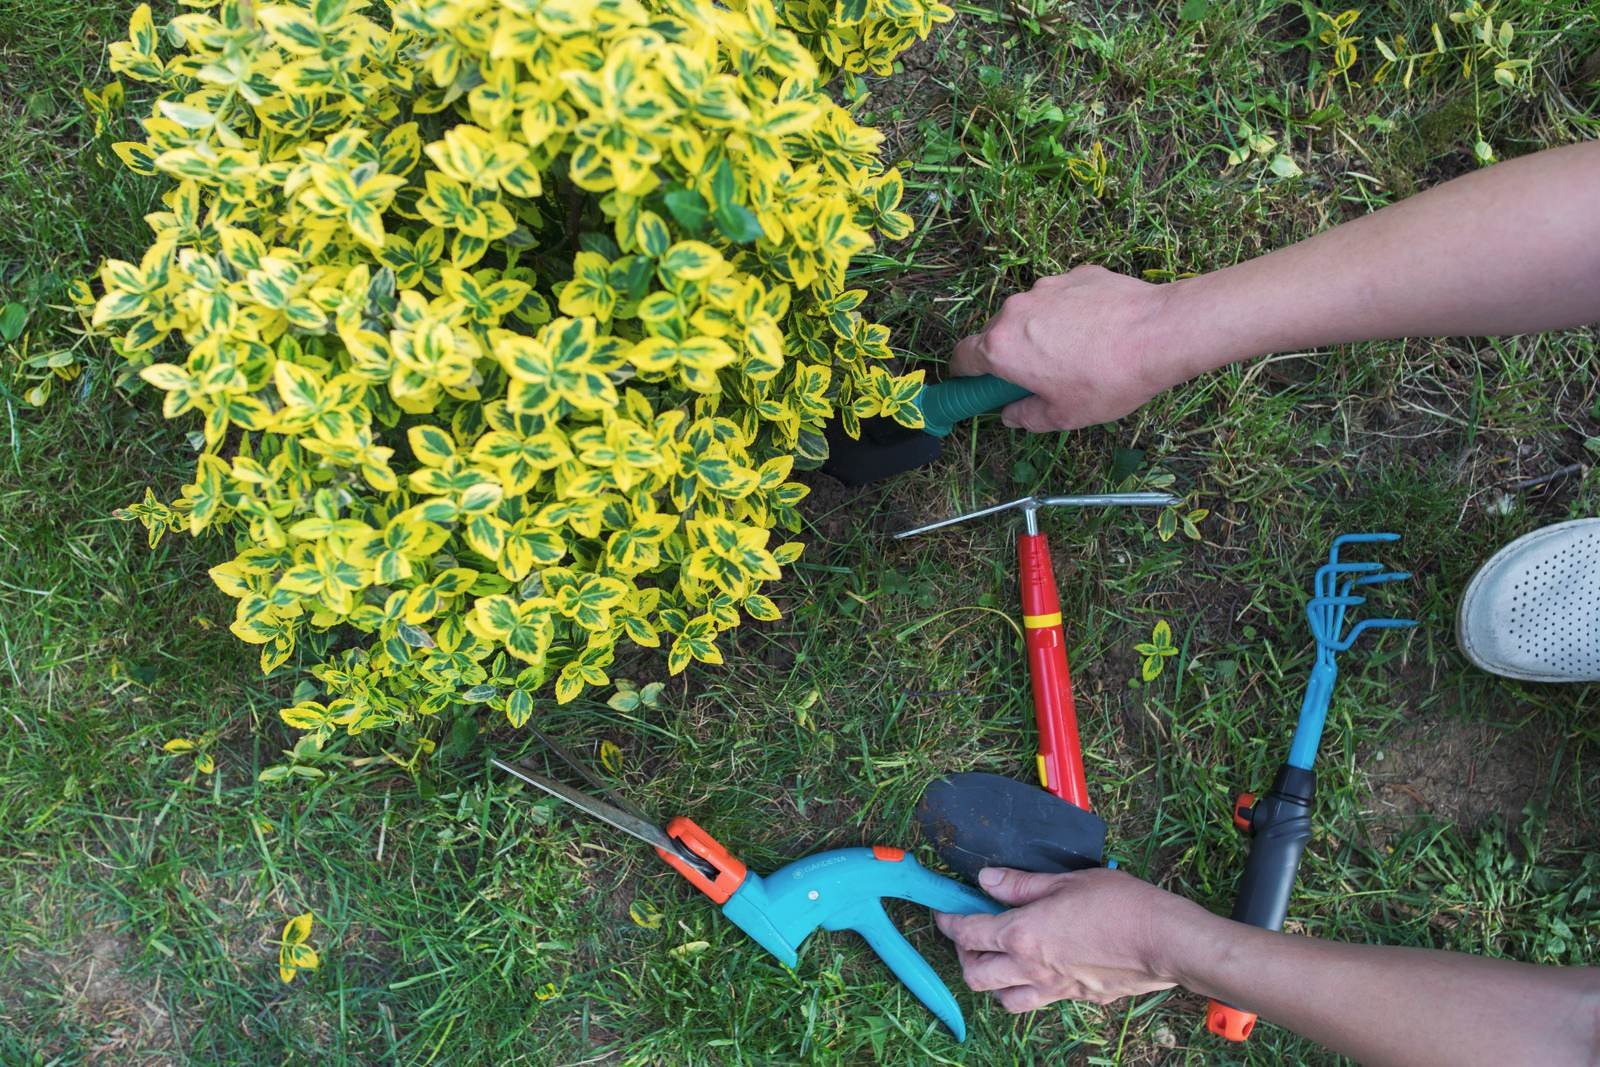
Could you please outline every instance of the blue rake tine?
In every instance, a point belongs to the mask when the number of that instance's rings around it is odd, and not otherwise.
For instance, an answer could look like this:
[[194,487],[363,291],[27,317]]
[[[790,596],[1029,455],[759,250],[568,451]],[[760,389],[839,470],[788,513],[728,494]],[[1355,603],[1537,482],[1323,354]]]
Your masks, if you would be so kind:
[[1357,586],[1381,584],[1391,582],[1406,580],[1413,576],[1412,572],[1406,571],[1392,571],[1376,574],[1366,575],[1352,580],[1352,584]]
[[1355,584],[1355,577],[1347,577],[1343,586],[1339,585],[1339,575],[1344,574],[1370,574],[1384,569],[1384,565],[1365,560],[1365,563],[1325,563],[1317,568],[1317,574],[1312,581],[1312,597],[1319,599],[1337,596],[1349,597],[1350,591]]
[[1332,595],[1337,576],[1345,574],[1381,571],[1383,565],[1373,560],[1353,563],[1345,563],[1331,562],[1318,568],[1315,574],[1313,585],[1315,596]]
[[[1337,640],[1337,636],[1339,621],[1338,617],[1330,618],[1322,618],[1308,606],[1307,613],[1308,623],[1320,654],[1325,648],[1331,647],[1332,643]],[[1364,603],[1364,598],[1356,598],[1353,603]]]
[[[1372,586],[1406,580],[1412,577],[1412,573],[1408,571],[1384,571],[1377,573],[1365,573],[1347,580],[1341,590],[1342,597],[1350,597],[1353,590],[1358,587]],[[1360,602],[1360,598],[1354,598],[1351,603]],[[1342,610],[1339,618],[1342,625]]]
[[1382,569],[1381,563],[1365,561],[1357,563],[1329,564],[1319,568],[1314,579],[1314,598],[1307,606],[1308,616],[1314,607],[1325,615],[1320,625],[1314,617],[1311,621],[1314,635],[1320,641],[1328,639],[1327,635],[1336,635],[1342,627],[1346,608],[1364,603],[1365,599],[1352,597],[1353,587],[1378,579],[1382,575],[1372,575],[1367,578],[1349,578],[1335,594],[1335,581],[1338,574],[1364,574]]
[[[1355,595],[1342,590],[1338,595],[1317,596],[1309,601],[1307,606],[1309,610],[1324,606],[1354,606],[1366,603],[1367,597]],[[1350,589],[1350,583],[1346,583],[1346,590]]]
[[1385,532],[1365,533],[1342,534],[1335,537],[1330,548],[1330,557],[1336,557],[1339,551],[1344,545],[1353,544],[1364,544],[1393,542],[1402,539],[1399,533]]
[[[1338,632],[1342,628],[1346,608],[1365,602],[1350,595],[1356,586],[1381,584],[1408,579],[1412,573],[1403,571],[1382,571],[1383,564],[1375,561],[1337,562],[1339,548],[1348,544],[1387,543],[1400,540],[1400,535],[1392,533],[1361,533],[1341,535],[1335,538],[1329,554],[1330,562],[1317,570],[1313,581],[1315,597],[1307,609],[1317,606],[1326,613],[1323,622],[1312,620],[1313,635],[1320,642],[1336,642]],[[1338,590],[1338,596],[1333,596],[1338,575],[1359,575],[1347,579]],[[1342,651],[1350,646],[1345,645],[1336,649]]]
[[1341,593],[1340,595],[1317,597],[1308,602],[1306,609],[1309,620],[1313,629],[1331,632],[1335,630],[1346,608],[1364,604],[1368,598]]
[[[1387,571],[1379,573],[1367,573],[1357,577],[1347,579],[1340,590],[1339,596],[1343,598],[1350,598],[1355,587],[1384,584],[1408,579],[1412,577],[1412,572],[1406,571]],[[1351,604],[1360,603],[1360,600],[1351,600]],[[1375,563],[1373,567],[1382,566]]]
[[1337,597],[1329,595],[1313,599],[1312,604],[1322,603],[1337,605],[1339,609],[1329,628],[1335,633],[1341,627],[1345,608],[1365,603],[1365,598],[1352,595],[1352,591],[1359,586],[1382,584],[1410,578],[1412,572],[1392,571],[1373,574],[1367,574],[1346,580],[1340,589]]
[[[1332,569],[1328,573],[1336,573],[1348,571],[1372,571],[1381,570],[1382,565],[1375,562],[1365,562],[1358,564],[1341,564],[1339,558],[1341,549],[1346,545],[1384,543],[1391,543],[1401,539],[1401,534],[1388,532],[1343,534],[1335,537],[1330,547],[1327,567]],[[1322,586],[1315,584],[1326,581],[1323,570],[1319,569],[1314,580],[1314,588],[1320,590]]]
[[1399,618],[1363,619],[1355,624],[1348,635],[1342,639],[1329,642],[1329,647],[1336,652],[1348,651],[1363,632],[1374,629],[1397,629],[1417,626],[1417,620]]
[[1367,598],[1356,593],[1357,588],[1401,581],[1411,577],[1410,572],[1385,570],[1383,563],[1375,561],[1340,562],[1340,550],[1352,545],[1391,543],[1402,539],[1397,532],[1339,534],[1333,539],[1326,562],[1315,571],[1312,586],[1313,595],[1306,605],[1306,617],[1316,646],[1316,666],[1308,683],[1287,764],[1308,771],[1313,765],[1322,734],[1338,668],[1337,653],[1346,652],[1367,630],[1404,628],[1417,625],[1415,620],[1395,618],[1364,619],[1357,622],[1341,637],[1348,609],[1366,604]]

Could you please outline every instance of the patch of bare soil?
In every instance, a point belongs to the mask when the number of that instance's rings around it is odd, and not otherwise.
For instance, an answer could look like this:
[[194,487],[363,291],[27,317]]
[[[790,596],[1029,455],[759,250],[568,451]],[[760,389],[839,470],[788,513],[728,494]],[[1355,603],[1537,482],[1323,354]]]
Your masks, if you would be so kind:
[[15,1013],[36,1013],[41,1004],[53,1006],[64,1028],[85,1034],[79,1048],[47,1050],[59,1053],[76,1052],[89,1064],[123,1064],[136,1060],[142,1064],[176,1064],[183,1061],[175,1039],[178,1026],[161,998],[159,984],[139,975],[134,965],[136,950],[130,938],[118,933],[96,929],[50,953],[22,950],[17,961],[22,981],[0,987],[0,1023]]
[[915,124],[947,100],[949,94],[943,83],[951,73],[940,60],[937,41],[931,37],[914,45],[899,57],[899,72],[888,77],[868,76],[864,78],[869,94],[865,103],[874,126],[884,134],[883,157],[891,161],[901,160],[916,143]]
[[804,471],[795,473],[792,479],[808,486],[811,492],[800,502],[799,509],[810,527],[799,539],[807,542],[806,562],[827,562],[844,546],[852,543],[863,526],[874,536],[890,534],[923,521],[924,508],[919,508],[914,498],[920,481],[909,472],[866,486],[847,486],[821,471]]
[[1381,743],[1367,745],[1356,760],[1366,771],[1377,828],[1404,826],[1422,814],[1471,830],[1490,821],[1513,825],[1549,775],[1559,737],[1536,720],[1512,732],[1491,721],[1469,721],[1431,716],[1408,723]]
[[[848,540],[851,534],[851,505],[860,491],[845,486],[835,479],[819,471],[803,471],[794,473],[793,480],[808,486],[811,492],[800,502],[799,509],[804,517],[825,543],[832,545]],[[808,552],[816,552],[808,546]]]

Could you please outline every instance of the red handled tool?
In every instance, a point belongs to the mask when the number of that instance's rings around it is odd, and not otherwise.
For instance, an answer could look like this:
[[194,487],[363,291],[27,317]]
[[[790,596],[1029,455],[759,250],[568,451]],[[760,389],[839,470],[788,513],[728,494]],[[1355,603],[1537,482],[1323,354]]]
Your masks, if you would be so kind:
[[1025,527],[1018,539],[1019,585],[1038,734],[1037,770],[1040,785],[1062,803],[1055,803],[1007,778],[986,774],[960,774],[943,777],[928,787],[918,815],[944,860],[970,878],[985,864],[1033,870],[1070,870],[1101,863],[1106,825],[1090,812],[1059,599],[1047,538],[1038,526],[1037,511],[1051,507],[1167,506],[1178,502],[1170,493],[1143,492],[1072,496],[1030,496],[895,534],[899,539],[1008,510],[1022,510]]
[[1036,509],[1024,509],[1026,530],[1018,537],[1019,581],[1025,639],[1030,663],[1030,674],[1038,731],[1037,771],[1043,788],[1078,808],[1090,810],[1065,641],[1059,597],[1046,535],[1037,529]]

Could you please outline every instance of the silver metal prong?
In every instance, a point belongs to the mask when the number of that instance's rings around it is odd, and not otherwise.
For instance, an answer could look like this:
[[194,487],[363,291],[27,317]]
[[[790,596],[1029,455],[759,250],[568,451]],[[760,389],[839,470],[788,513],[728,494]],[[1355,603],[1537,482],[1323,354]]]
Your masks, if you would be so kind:
[[1053,496],[1039,498],[1039,507],[1153,506],[1169,506],[1179,504],[1180,498],[1166,492],[1133,492],[1123,493]]
[[894,539],[903,539],[1011,509],[1020,509],[1024,512],[1026,529],[1029,534],[1038,533],[1036,510],[1047,507],[1169,506],[1180,502],[1178,497],[1164,492],[1133,492],[1125,493],[1048,496],[1028,496],[895,533]]
[[902,539],[1015,508],[1021,508],[1036,502],[1037,497],[1028,496],[1008,502],[991,506],[971,512],[895,533],[893,538]]

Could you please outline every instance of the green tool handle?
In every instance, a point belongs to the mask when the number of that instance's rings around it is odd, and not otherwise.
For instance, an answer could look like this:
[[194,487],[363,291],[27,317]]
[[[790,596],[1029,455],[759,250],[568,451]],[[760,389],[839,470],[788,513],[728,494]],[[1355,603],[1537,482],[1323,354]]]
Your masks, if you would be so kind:
[[990,375],[968,377],[955,377],[926,386],[919,395],[918,404],[923,414],[925,432],[939,438],[948,437],[957,423],[980,414],[998,410],[1013,402],[1031,395],[1028,390]]

